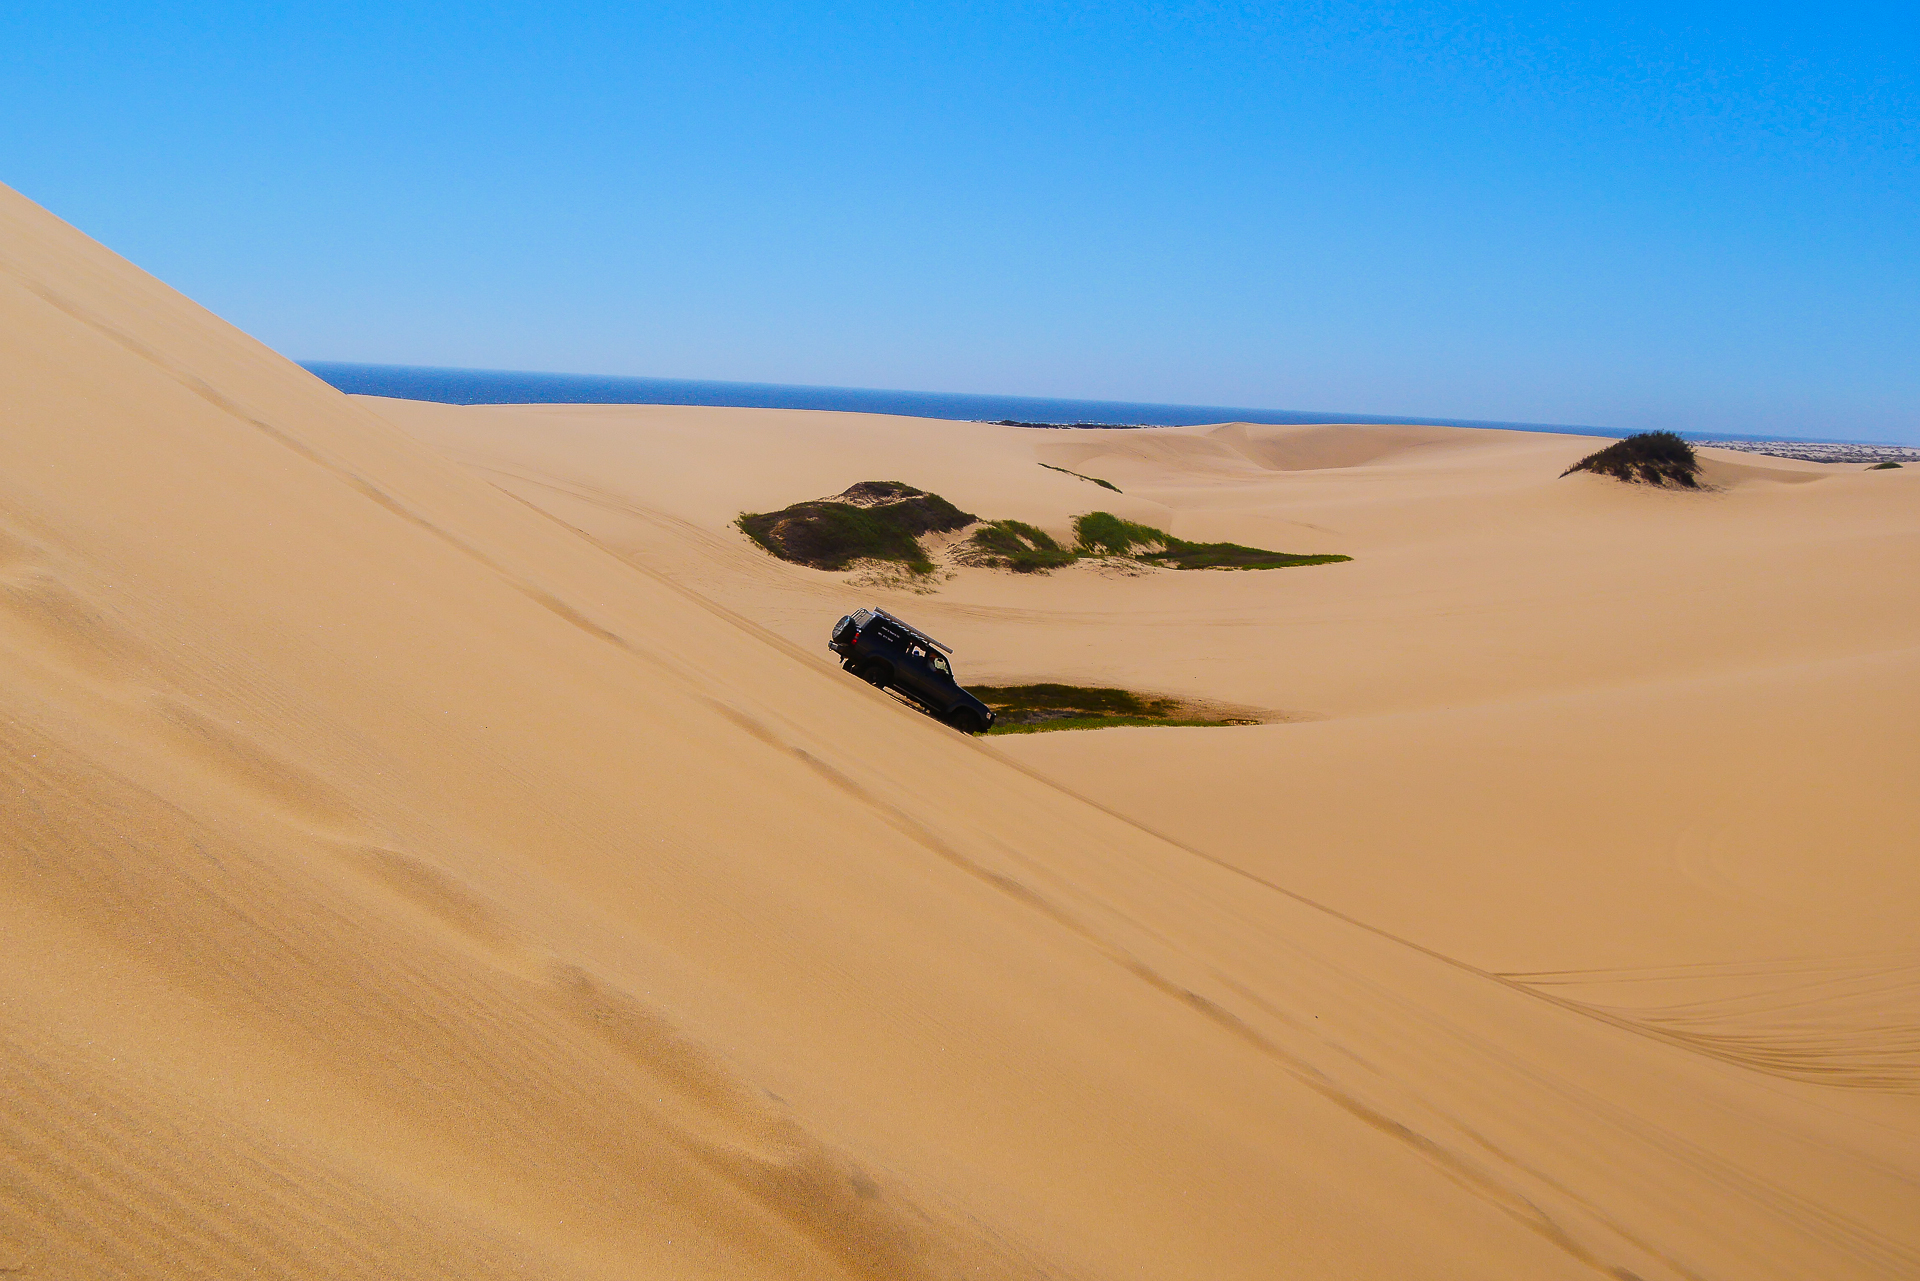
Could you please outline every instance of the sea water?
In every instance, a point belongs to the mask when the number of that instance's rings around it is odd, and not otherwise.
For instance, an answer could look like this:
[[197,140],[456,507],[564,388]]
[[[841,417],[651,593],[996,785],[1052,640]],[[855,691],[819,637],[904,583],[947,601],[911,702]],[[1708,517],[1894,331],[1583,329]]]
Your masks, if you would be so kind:
[[327,362],[301,362],[305,368],[343,392],[455,404],[661,404],[845,411],[967,421],[1011,420],[1028,423],[1163,426],[1235,422],[1278,424],[1338,423],[1438,425],[1600,435],[1618,434],[1600,428],[1423,417],[1393,417],[1330,411],[1300,411],[814,386]]

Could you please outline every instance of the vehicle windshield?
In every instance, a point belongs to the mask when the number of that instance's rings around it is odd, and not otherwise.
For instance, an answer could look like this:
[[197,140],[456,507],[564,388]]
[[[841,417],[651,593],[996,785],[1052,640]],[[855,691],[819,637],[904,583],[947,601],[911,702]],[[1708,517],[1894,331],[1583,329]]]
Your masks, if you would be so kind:
[[941,674],[951,678],[952,671],[945,657],[937,653],[929,653],[929,659],[934,669]]

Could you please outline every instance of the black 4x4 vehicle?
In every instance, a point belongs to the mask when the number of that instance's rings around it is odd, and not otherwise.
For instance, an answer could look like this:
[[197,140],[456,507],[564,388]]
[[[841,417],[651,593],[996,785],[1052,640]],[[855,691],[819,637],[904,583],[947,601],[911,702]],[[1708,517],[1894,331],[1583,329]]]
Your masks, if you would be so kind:
[[978,734],[992,726],[996,714],[981,701],[957,685],[945,654],[952,651],[884,610],[862,609],[840,619],[833,630],[828,648],[842,657],[844,669],[880,688],[891,688],[963,733]]

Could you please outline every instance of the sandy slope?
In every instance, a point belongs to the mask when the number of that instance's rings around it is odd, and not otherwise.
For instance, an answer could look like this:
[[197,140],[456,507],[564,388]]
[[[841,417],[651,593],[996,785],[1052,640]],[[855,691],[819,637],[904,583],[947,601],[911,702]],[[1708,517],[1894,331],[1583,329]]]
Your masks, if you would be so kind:
[[[1579,438],[1421,427],[1219,427],[1130,432],[1044,432],[866,416],[656,407],[452,407],[369,400],[384,415],[629,558],[768,626],[820,657],[821,623],[869,593],[836,576],[772,562],[726,526],[731,513],[835,491],[856,478],[899,478],[934,487],[972,511],[1030,519],[1065,535],[1072,513],[1102,506],[1197,537],[1228,537],[1296,551],[1350,551],[1355,563],[1281,573],[1106,575],[1084,566],[1043,578],[963,570],[935,594],[888,599],[960,651],[963,678],[1102,680],[1269,707],[1295,723],[1228,732],[1147,731],[998,740],[998,749],[1146,823],[1477,963],[1509,970],[1689,963],[1903,949],[1920,895],[1916,844],[1914,670],[1920,606],[1904,587],[1920,570],[1919,476],[1709,452],[1709,494],[1663,493],[1560,472],[1594,444]],[[1042,460],[1122,483],[1121,496],[1042,468]]]
[[[1663,681],[1723,694],[1798,665],[1850,691],[1871,687],[1818,620],[1774,618],[1770,637],[1720,651],[1702,635],[1634,657],[1596,636],[1579,653],[1499,653],[1496,672],[1422,688],[1524,608],[1489,587],[1424,647],[1400,636],[1398,681],[1374,681],[1339,635],[1391,633],[1422,602],[1447,615],[1435,567],[1545,527],[1619,599],[1649,571],[1599,533],[1632,499],[1584,483],[1529,489],[1526,440],[1487,469],[1432,432],[1355,461],[1342,431],[1310,436],[1318,455],[1408,475],[1316,506],[1276,488],[1325,473],[1272,471],[1233,432],[1039,442],[1048,459],[1148,489],[1120,510],[1297,549],[1362,553],[1345,577],[1210,575],[1019,582],[972,574],[911,605],[982,670],[1130,677],[1173,663],[1181,685],[1329,718],[1211,734],[1246,745],[1214,796],[1160,780],[1193,736],[1165,730],[1065,744],[966,741],[843,677],[818,651],[818,622],[850,589],[741,546],[726,517],[890,471],[983,509],[1058,523],[1093,487],[1036,467],[1028,438],[919,430],[894,458],[867,457],[899,424],[634,411],[564,415],[355,405],[10,193],[0,196],[0,388],[12,454],[1,478],[0,913],[0,1266],[23,1276],[1058,1277],[1900,1277],[1917,1266],[1911,1048],[1869,1037],[1885,1070],[1837,1083],[1732,1052],[1752,1042],[1619,1012],[1634,975],[1513,978],[1431,945],[1452,918],[1369,900],[1367,877],[1316,872],[1315,841],[1374,839],[1329,819],[1297,839],[1199,824],[1208,805],[1273,802],[1266,763],[1331,753],[1299,734],[1370,724],[1382,749],[1407,717],[1447,756],[1447,716],[1589,699],[1622,715]],[[1897,723],[1906,603],[1832,568],[1867,546],[1895,569],[1912,540],[1883,489],[1771,545],[1808,617],[1845,603],[1859,663],[1892,665],[1880,725]],[[1776,608],[1784,590],[1754,585],[1696,605],[1696,628]],[[1852,1009],[1881,999],[1874,975],[1816,968],[1794,974]],[[1713,987],[1734,955],[1711,938],[1679,981]],[[1523,968],[1629,967],[1642,951],[1560,964],[1541,947]],[[1108,767],[1096,755],[1138,739],[1168,746]],[[1898,824],[1892,798],[1862,783],[1876,822]],[[1136,784],[1102,801],[1090,794],[1109,768]],[[1298,896],[1346,887],[1342,916]],[[1616,608],[1629,640],[1659,620]],[[1912,888],[1887,866],[1883,908]],[[1448,821],[1410,816],[1399,838]]]
[[[1102,506],[1188,534],[1358,555],[1353,565],[1273,574],[1172,574],[1117,579],[1082,567],[1040,580],[964,570],[932,596],[879,595],[960,649],[963,677],[1104,680],[1261,705],[1291,714],[1291,723],[1228,731],[1125,731],[994,740],[992,750],[1231,867],[1439,952],[1520,990],[1746,1073],[1743,1086],[1767,1095],[1785,1081],[1824,1084],[1807,1107],[1849,1119],[1801,1136],[1782,1177],[1816,1148],[1903,1152],[1913,1145],[1919,1003],[1910,923],[1920,902],[1913,790],[1915,601],[1900,588],[1920,565],[1913,477],[1711,453],[1709,494],[1666,494],[1558,474],[1593,442],[1513,433],[1424,428],[1230,426],[1135,433],[1030,431],[863,416],[700,409],[559,406],[468,408],[370,401],[383,415],[617,552],[817,654],[822,623],[873,591],[765,558],[726,527],[731,514],[836,491],[854,479],[899,478],[934,488],[982,514],[1019,516],[1064,533],[1072,513]],[[1124,497],[1038,466],[1044,461],[1121,483]],[[1834,1184],[1822,1193],[1844,1215],[1874,1200]],[[1879,1266],[1906,1268],[1913,1238],[1898,1232]]]

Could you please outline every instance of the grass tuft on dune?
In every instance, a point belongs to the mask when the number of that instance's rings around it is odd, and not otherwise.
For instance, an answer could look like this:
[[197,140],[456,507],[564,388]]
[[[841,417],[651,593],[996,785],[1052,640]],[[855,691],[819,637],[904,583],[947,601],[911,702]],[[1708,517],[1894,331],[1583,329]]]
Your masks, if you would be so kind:
[[1120,490],[1118,486],[1109,481],[1080,473],[1064,468],[1040,462],[1040,467],[1075,477],[1102,487],[1116,493],[1125,492]]
[[1016,520],[989,521],[973,534],[960,554],[965,563],[981,567],[1000,568],[1020,573],[1042,572],[1074,563],[1078,557],[1074,551],[1062,547],[1046,532],[1032,525]]
[[1336,554],[1300,555],[1271,551],[1228,542],[1196,543],[1179,539],[1157,528],[1122,518],[1100,510],[1075,518],[1075,532],[1079,549],[1084,555],[1128,557],[1177,569],[1269,569],[1350,561],[1350,556]]

